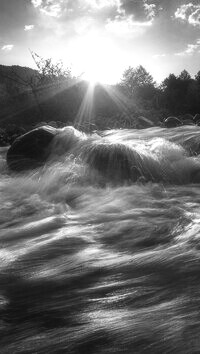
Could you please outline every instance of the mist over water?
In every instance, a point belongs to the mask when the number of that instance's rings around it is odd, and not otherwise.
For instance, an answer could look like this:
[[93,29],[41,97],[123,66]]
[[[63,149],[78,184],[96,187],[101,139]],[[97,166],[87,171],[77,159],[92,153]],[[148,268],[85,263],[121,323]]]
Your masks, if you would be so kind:
[[51,153],[45,165],[32,171],[17,173],[9,171],[6,162],[6,149],[1,147],[0,166],[0,193],[1,197],[0,216],[0,341],[1,353],[96,353],[199,353],[200,311],[200,252],[200,159],[200,128],[196,126],[184,126],[172,129],[154,128],[139,130],[127,130],[107,131],[87,136],[70,128],[60,129],[51,146]]

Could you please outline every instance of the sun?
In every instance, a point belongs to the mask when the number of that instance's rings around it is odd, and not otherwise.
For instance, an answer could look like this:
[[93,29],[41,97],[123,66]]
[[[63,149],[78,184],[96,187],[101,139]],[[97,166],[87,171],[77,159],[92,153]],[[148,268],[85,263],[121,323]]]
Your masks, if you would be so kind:
[[88,81],[91,85],[100,84],[112,84],[116,83],[119,79],[119,75],[122,64],[121,56],[111,39],[104,36],[98,35],[96,33],[92,33],[84,36],[74,41],[72,50],[73,52],[73,61],[76,72],[82,73],[82,78]]
[[[105,67],[99,67],[99,68],[94,65],[95,66],[87,67],[86,67],[85,71],[83,74],[83,79],[89,82],[91,86],[94,86],[98,84],[102,84],[102,85],[107,83],[107,78],[105,74]],[[99,64],[100,66],[100,63]]]

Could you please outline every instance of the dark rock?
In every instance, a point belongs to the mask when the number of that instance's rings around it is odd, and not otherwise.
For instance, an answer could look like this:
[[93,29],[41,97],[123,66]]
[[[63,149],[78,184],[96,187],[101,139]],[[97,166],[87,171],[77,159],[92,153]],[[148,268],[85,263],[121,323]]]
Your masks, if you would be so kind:
[[7,155],[7,163],[10,169],[17,171],[21,171],[32,168],[35,168],[41,165],[48,157],[51,151],[47,148],[57,133],[57,131],[55,128],[48,126],[44,126],[33,130],[21,136],[16,139],[8,150]]
[[58,126],[57,127],[57,122],[55,121],[51,121],[47,123],[49,124],[48,125],[52,127],[57,128]]
[[167,118],[164,121],[164,126],[168,128],[170,128],[177,127],[182,125],[182,121],[179,118],[171,116]]
[[192,172],[190,177],[191,181],[191,183],[200,183],[200,170],[197,170]]
[[49,124],[47,122],[43,121],[40,122],[36,124],[35,124],[34,128],[38,128],[41,127],[46,126]]
[[134,182],[138,180],[139,177],[141,177],[141,173],[140,169],[137,165],[141,166],[141,159],[138,153],[127,146],[117,143],[111,144],[104,141],[104,142],[99,141],[98,143],[92,143],[90,144],[86,143],[86,145],[82,152],[81,157],[89,166],[93,168],[99,172],[105,177],[114,182],[121,182],[130,181]]
[[193,118],[193,122],[196,124],[198,124],[200,121],[200,114],[196,114]]
[[137,121],[137,127],[138,129],[142,129],[149,128],[154,126],[153,122],[146,118],[147,117],[139,116],[137,119],[138,123]]
[[184,120],[183,123],[183,125],[194,125],[194,122],[192,120],[188,119],[189,120]]
[[189,120],[193,121],[193,116],[191,114],[185,113],[187,114],[184,114],[181,118],[182,121]]

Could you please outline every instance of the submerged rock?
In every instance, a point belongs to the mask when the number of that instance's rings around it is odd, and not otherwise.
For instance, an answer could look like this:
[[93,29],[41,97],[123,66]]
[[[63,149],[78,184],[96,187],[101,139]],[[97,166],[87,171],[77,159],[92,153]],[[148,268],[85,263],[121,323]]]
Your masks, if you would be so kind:
[[16,139],[8,150],[7,155],[7,163],[10,169],[17,171],[21,171],[32,168],[35,168],[42,164],[48,157],[50,153],[49,145],[57,133],[57,129],[49,126],[44,126],[35,129],[21,136]]
[[153,127],[154,125],[154,123],[145,117],[141,116],[140,116],[136,119],[138,120],[137,124],[137,128],[139,129],[143,129]]
[[193,121],[195,124],[199,124],[200,122],[200,114],[196,113],[198,114],[195,114],[194,118],[193,116]]
[[183,125],[195,125],[193,121],[189,119],[183,121]]
[[182,125],[182,121],[179,118],[172,116],[169,117],[164,120],[164,126],[168,128],[170,128],[177,127]]
[[181,117],[182,122],[183,121],[187,121],[189,120],[193,121],[193,116],[191,114],[187,113],[185,114]]
[[100,140],[97,142],[86,143],[85,148],[84,146],[80,156],[90,167],[95,169],[108,179],[113,182],[136,182],[142,175],[139,167],[141,164],[141,159],[139,154],[135,151],[127,146],[123,144],[117,143],[112,144],[108,142]]

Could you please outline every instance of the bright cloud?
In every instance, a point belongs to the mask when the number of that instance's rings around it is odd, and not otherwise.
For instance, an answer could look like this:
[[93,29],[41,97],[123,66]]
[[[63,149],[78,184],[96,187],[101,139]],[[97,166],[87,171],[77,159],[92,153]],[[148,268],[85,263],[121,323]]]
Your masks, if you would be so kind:
[[38,8],[40,11],[46,15],[53,17],[60,17],[62,14],[63,9],[68,6],[68,1],[64,3],[63,0],[31,0],[32,3],[34,7]]
[[136,21],[142,21],[147,22],[145,21],[151,20],[155,17],[156,11],[156,5],[152,3],[150,4],[147,3],[147,0],[121,0],[121,11],[123,11],[123,14],[126,16],[132,15]]
[[166,57],[166,54],[164,53],[162,54],[157,54],[153,55],[153,58],[158,59],[159,58]]
[[200,39],[198,39],[195,44],[188,44],[186,49],[185,50],[181,52],[175,53],[176,56],[190,56],[198,52],[199,52],[200,46]]
[[149,5],[145,3],[144,6],[145,11],[147,16],[147,19],[151,20],[155,17],[156,11],[156,5],[154,4],[149,4]]
[[34,7],[38,7],[42,5],[42,0],[31,0],[31,4],[32,3]]
[[106,27],[106,30],[120,36],[122,36],[126,35],[131,36],[134,34],[141,34],[144,32],[145,28],[150,26],[152,25],[152,21],[148,21],[144,22],[135,21],[132,15],[131,15],[127,17],[118,17],[113,20],[114,21],[108,20],[108,21],[105,27]]
[[14,46],[13,44],[8,44],[10,45],[6,45],[2,46],[1,50],[6,51],[4,52],[8,52],[12,50]]
[[34,25],[25,25],[24,27],[24,31],[29,31],[33,29],[34,29]]
[[105,13],[106,17],[108,15],[114,16],[121,13],[120,7],[121,5],[121,0],[32,0],[32,5],[44,14],[53,17],[64,17],[72,13],[79,18],[83,16],[92,16],[97,13],[100,17]]
[[152,21],[155,16],[156,12],[156,5],[152,3],[151,4],[147,3],[147,0],[86,0],[31,0],[33,6],[46,15],[54,17],[64,17],[67,13],[72,12],[76,13],[78,17],[87,16],[92,16],[98,13],[100,18],[111,19],[120,16],[129,18],[129,16],[133,16],[135,21],[139,22],[137,23]]
[[59,3],[57,4],[48,4],[42,8],[41,7],[41,12],[42,12],[47,15],[53,17],[60,17],[62,13],[62,8],[60,4]]
[[85,0],[86,4],[87,4],[93,8],[98,9],[102,9],[106,7],[112,7],[116,6],[119,10],[120,6],[120,0]]
[[193,25],[200,25],[200,6],[199,4],[199,8],[195,9],[197,10],[193,12],[189,17],[189,23]]
[[187,4],[185,4],[178,8],[176,12],[175,13],[175,18],[182,19],[180,20],[186,21],[190,24],[196,26],[196,25],[200,25],[200,5],[195,5],[191,3]]

